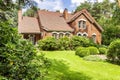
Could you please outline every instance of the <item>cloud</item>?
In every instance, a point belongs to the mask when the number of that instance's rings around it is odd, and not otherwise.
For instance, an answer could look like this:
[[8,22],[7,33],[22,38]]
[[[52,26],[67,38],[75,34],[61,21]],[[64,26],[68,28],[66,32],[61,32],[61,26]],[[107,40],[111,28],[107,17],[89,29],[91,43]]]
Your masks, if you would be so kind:
[[81,5],[79,4],[84,2],[84,0],[71,0],[71,7],[75,7]]
[[64,7],[62,6],[64,6],[62,2],[62,0],[45,0],[42,2],[39,0],[33,0],[36,1],[38,3],[38,7],[41,9],[44,9],[52,11],[60,10],[61,13],[64,9]]

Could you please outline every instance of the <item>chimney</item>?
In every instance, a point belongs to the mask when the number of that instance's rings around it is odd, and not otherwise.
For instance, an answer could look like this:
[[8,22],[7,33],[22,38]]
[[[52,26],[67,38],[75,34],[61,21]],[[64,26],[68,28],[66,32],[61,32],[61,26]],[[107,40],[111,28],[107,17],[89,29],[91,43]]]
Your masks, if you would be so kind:
[[18,13],[18,23],[21,22],[22,18],[22,10],[19,10]]
[[64,19],[68,19],[68,9],[66,7],[63,13],[63,15]]

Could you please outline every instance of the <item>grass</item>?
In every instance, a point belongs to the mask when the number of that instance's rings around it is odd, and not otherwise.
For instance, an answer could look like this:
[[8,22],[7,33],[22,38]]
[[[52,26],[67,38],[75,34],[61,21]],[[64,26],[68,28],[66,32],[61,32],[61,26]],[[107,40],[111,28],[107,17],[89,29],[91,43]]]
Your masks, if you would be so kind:
[[120,66],[116,65],[106,62],[98,62],[90,61],[86,61],[81,58],[77,56],[76,56],[74,51],[43,51],[43,52],[47,58],[51,59],[52,62],[52,66],[49,70],[49,74],[46,78],[46,80],[120,80]]

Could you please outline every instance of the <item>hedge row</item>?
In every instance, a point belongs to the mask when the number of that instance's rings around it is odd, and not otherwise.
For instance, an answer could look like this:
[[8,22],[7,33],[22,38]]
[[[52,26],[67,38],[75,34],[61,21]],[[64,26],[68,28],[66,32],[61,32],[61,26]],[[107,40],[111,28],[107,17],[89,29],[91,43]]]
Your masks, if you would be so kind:
[[78,47],[76,50],[75,54],[81,57],[88,56],[88,55],[92,55],[99,54],[99,50],[95,47]]
[[91,45],[91,43],[89,39],[85,37],[74,36],[71,38],[65,37],[58,39],[54,39],[56,38],[50,37],[46,38],[39,41],[38,42],[38,48],[41,50],[74,50],[78,47],[80,46],[85,47],[87,47]]

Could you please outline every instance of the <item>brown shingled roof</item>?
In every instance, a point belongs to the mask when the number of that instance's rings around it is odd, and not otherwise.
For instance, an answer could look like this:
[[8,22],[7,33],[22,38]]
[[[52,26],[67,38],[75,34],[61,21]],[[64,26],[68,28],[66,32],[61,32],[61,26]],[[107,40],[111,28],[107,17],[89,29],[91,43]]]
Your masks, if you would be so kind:
[[40,29],[39,24],[37,19],[33,17],[23,17],[21,21],[20,23],[19,21],[18,28],[19,33],[40,33]]
[[41,12],[39,9],[38,13],[41,25],[45,30],[50,31],[73,31],[73,29],[67,24],[65,20],[62,16],[64,15],[58,12],[54,12],[46,11],[41,10]]

